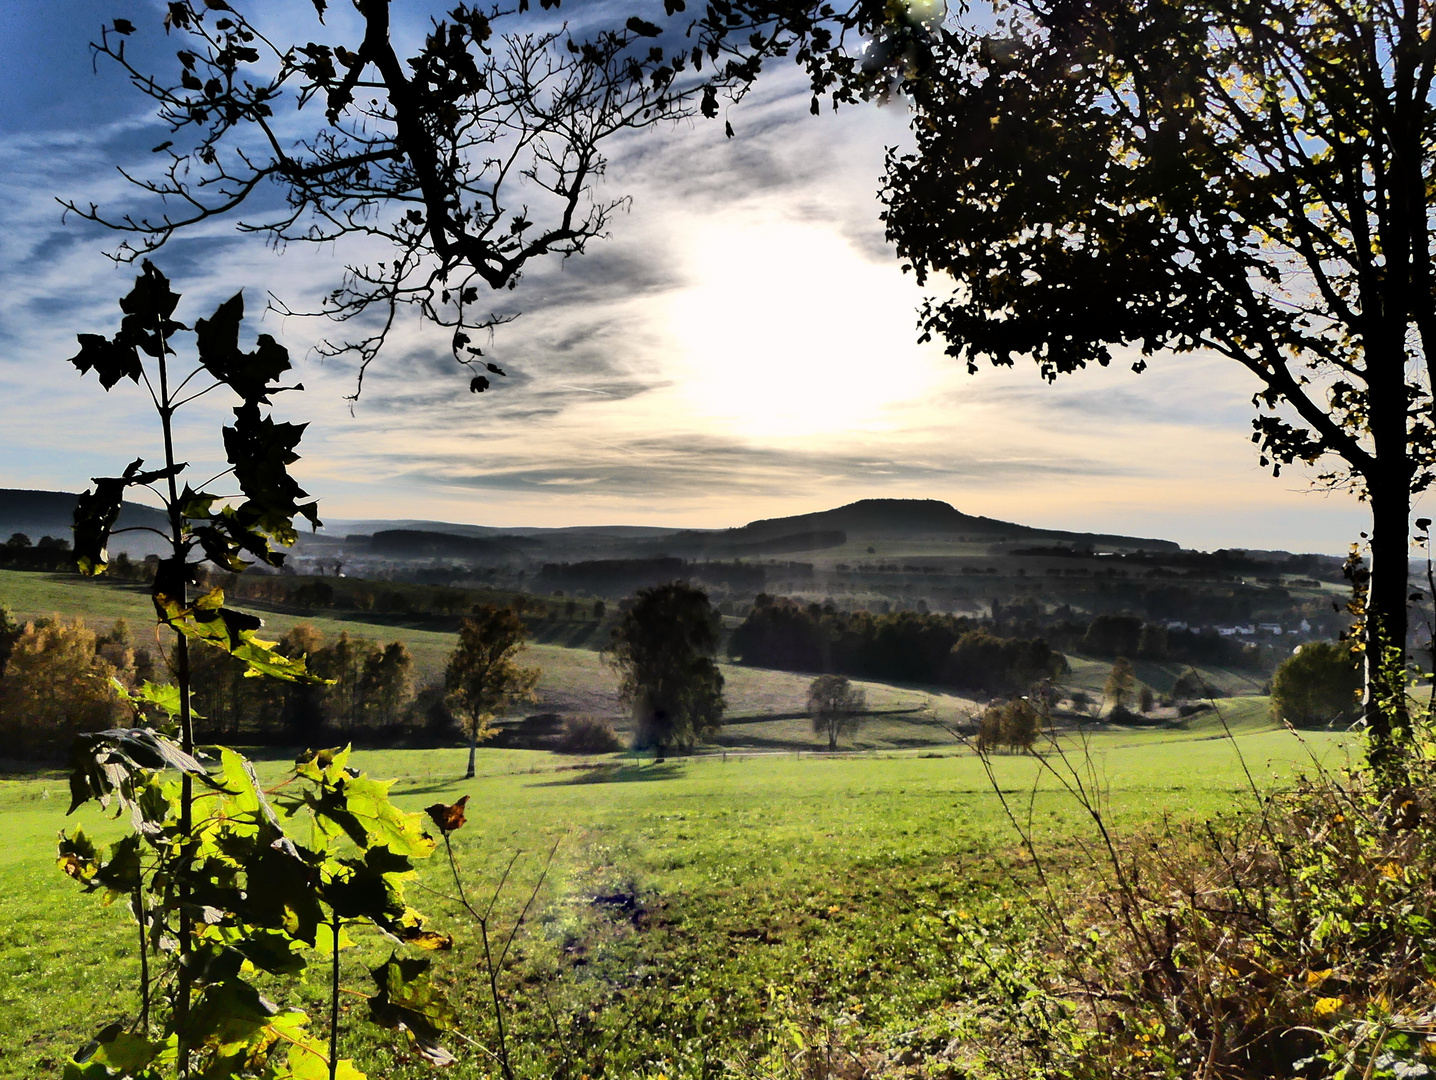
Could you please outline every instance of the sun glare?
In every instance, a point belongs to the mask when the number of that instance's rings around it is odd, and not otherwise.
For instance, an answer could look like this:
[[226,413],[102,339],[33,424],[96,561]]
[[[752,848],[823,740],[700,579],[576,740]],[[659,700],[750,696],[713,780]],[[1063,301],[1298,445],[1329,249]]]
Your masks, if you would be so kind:
[[939,357],[915,344],[914,310],[917,293],[890,262],[882,265],[867,260],[835,231],[814,225],[779,223],[708,229],[695,238],[691,259],[692,287],[674,296],[669,313],[669,333],[676,344],[687,406],[697,415],[735,434],[759,438],[833,436],[890,429],[889,407],[916,400],[934,383]]

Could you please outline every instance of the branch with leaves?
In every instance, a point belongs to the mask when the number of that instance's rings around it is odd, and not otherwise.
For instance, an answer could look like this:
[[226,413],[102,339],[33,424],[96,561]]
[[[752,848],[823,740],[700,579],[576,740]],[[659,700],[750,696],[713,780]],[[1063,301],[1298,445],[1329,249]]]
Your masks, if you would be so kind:
[[[108,562],[107,543],[129,487],[147,486],[161,497],[169,524],[170,554],[160,562],[152,592],[158,623],[172,631],[174,686],[146,683],[129,697],[143,726],[82,735],[73,748],[70,813],[93,800],[127,814],[134,831],[108,847],[97,846],[80,828],[60,836],[59,866],[88,890],[126,899],[139,926],[139,1014],[104,1028],[66,1067],[65,1080],[267,1076],[275,1080],[359,1080],[362,1074],[338,1056],[338,1006],[332,1007],[328,1045],[310,1033],[303,1011],[275,1006],[256,988],[256,976],[298,976],[316,951],[329,956],[332,993],[337,997],[345,927],[368,924],[394,939],[430,949],[451,947],[451,938],[428,931],[403,898],[403,883],[434,847],[418,819],[393,807],[385,785],[347,767],[347,751],[306,752],[282,784],[266,791],[243,756],[223,748],[219,776],[211,775],[194,744],[190,643],[221,649],[243,662],[250,676],[318,683],[301,658],[286,657],[257,635],[261,620],[227,606],[221,588],[191,596],[205,562],[236,572],[256,561],[279,567],[301,516],[318,525],[315,505],[289,474],[304,426],[276,422],[265,411],[290,365],[286,350],[266,334],[247,353],[238,345],[244,302],[238,294],[191,328],[173,319],[180,297],[149,261],[120,305],[124,316],[115,335],[80,334],[80,351],[71,361],[83,375],[94,371],[107,391],[126,378],[147,388],[163,434],[165,461],[150,471],[137,458],[118,477],[101,478],[77,501],[74,550],[82,573],[103,574]],[[440,1065],[454,1060],[435,1039],[448,1023],[447,1009],[425,982],[426,962],[396,956],[373,972],[378,988],[369,1009],[377,1023],[408,1030],[420,1055]],[[188,465],[176,459],[172,420],[184,405],[223,387],[238,397],[234,423],[221,433],[237,496],[178,484]],[[177,371],[175,342],[193,335],[195,362]]]
[[[116,230],[126,237],[112,256],[124,262],[153,252],[184,231],[217,217],[236,217],[240,231],[258,233],[273,245],[376,239],[391,245],[391,258],[350,264],[317,313],[345,323],[362,318],[366,330],[322,347],[328,355],[351,354],[359,360],[360,381],[405,308],[416,308],[422,319],[453,329],[453,357],[474,370],[471,390],[485,391],[489,375],[503,375],[475,343],[478,333],[512,319],[480,303],[483,292],[513,288],[530,261],[552,254],[567,259],[601,236],[627,199],[600,195],[608,144],[615,136],[691,115],[701,94],[702,50],[659,47],[660,26],[639,18],[584,39],[528,11],[529,3],[487,8],[462,3],[433,22],[416,56],[402,58],[388,0],[354,0],[362,31],[356,41],[273,41],[236,4],[175,0],[167,4],[162,29],[180,42],[173,73],[159,74],[138,67],[125,48],[132,35],[159,30],[119,18],[107,26],[92,51],[117,65],[152,103],[171,136],[153,150],[164,164],[148,173],[124,171],[146,208],[127,211],[61,200],[68,211]],[[279,189],[283,207],[259,211],[262,193]],[[322,39],[326,0],[313,0]]]

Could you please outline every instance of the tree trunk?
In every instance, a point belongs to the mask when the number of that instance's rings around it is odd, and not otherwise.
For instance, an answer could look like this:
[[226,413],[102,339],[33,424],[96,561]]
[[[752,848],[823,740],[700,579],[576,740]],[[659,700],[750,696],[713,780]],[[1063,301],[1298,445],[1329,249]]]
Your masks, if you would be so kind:
[[470,735],[468,764],[465,779],[471,779],[475,777],[476,771],[477,725],[470,727]]
[[1408,624],[1409,485],[1400,468],[1391,470],[1396,475],[1368,485],[1372,518],[1370,575],[1365,617],[1365,652],[1363,714],[1370,738],[1369,763],[1381,773],[1397,769],[1409,726],[1405,681],[1406,639]]

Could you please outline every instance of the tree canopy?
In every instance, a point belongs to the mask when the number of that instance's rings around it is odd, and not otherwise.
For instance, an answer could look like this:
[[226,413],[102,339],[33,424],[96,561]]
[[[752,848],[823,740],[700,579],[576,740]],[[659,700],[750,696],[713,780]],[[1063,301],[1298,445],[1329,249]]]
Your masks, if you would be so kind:
[[723,676],[714,659],[719,643],[720,618],[703,591],[681,582],[675,582],[638,591],[614,629],[604,659],[620,673],[620,696],[633,711],[636,727],[635,744],[641,748],[690,748],[696,740],[720,727],[724,708]]
[[[915,150],[891,152],[883,194],[888,235],[917,279],[935,291],[921,312],[921,330],[970,367],[1033,360],[1047,379],[1117,359],[1140,371],[1159,353],[1205,352],[1230,358],[1255,379],[1253,437],[1265,466],[1310,463],[1322,485],[1353,487],[1372,507],[1370,586],[1363,641],[1372,658],[1397,650],[1390,665],[1369,661],[1368,682],[1399,680],[1407,630],[1406,564],[1411,496],[1429,487],[1433,472],[1432,365],[1436,363],[1436,297],[1431,234],[1436,38],[1430,6],[1279,0],[1037,1],[1002,5],[996,29],[953,24],[925,36],[921,61],[903,82],[914,108]],[[1368,692],[1367,720],[1379,750],[1405,719],[1376,707],[1400,694]]]
[[846,676],[825,673],[814,679],[809,688],[807,706],[814,733],[827,736],[829,751],[836,751],[839,735],[852,735],[858,728],[862,715],[866,710],[866,695],[863,688],[853,686]]
[[493,717],[514,702],[529,699],[542,671],[538,667],[523,668],[515,662],[528,637],[527,625],[511,608],[482,605],[475,609],[474,617],[462,620],[457,647],[450,655],[445,674],[445,687],[470,739],[468,778],[475,775],[475,745],[488,735]]
[[1273,719],[1301,727],[1352,721],[1357,714],[1361,682],[1358,662],[1347,645],[1318,641],[1304,644],[1278,667],[1272,679],[1270,709]]

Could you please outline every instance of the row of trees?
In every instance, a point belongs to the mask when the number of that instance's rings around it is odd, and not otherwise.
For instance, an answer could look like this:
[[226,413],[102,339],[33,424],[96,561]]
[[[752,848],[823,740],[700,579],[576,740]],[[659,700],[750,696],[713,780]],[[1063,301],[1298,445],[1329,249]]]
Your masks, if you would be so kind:
[[204,738],[230,740],[237,738],[282,739],[310,745],[328,735],[352,738],[399,727],[445,727],[448,721],[431,697],[423,702],[416,695],[413,659],[406,645],[398,640],[384,645],[343,632],[331,640],[309,624],[298,624],[281,637],[276,650],[281,656],[305,660],[308,669],[324,682],[292,682],[246,677],[244,663],[215,649],[197,652],[192,659],[195,709],[200,715],[196,731]]
[[105,633],[98,633],[80,620],[47,619],[17,624],[7,609],[0,607],[0,737],[5,755],[20,758],[53,758],[65,755],[75,734],[123,725],[133,714],[121,690],[153,676],[154,661],[149,649],[136,646],[123,619]]
[[[245,676],[246,666],[227,652],[203,650],[191,657],[197,736],[208,741],[241,739],[310,742],[326,736],[355,737],[400,727],[445,729],[452,721],[439,695],[416,695],[412,657],[402,641],[384,645],[342,633],[332,640],[305,623],[284,634],[275,651],[284,657],[306,659],[309,669],[324,681],[300,683]],[[62,758],[75,734],[128,725],[136,714],[126,695],[147,682],[169,679],[170,656],[161,655],[158,645],[137,642],[123,618],[106,631],[96,630],[80,619],[49,618],[19,624],[0,607],[0,733],[8,753],[21,758]]]
[[831,672],[858,678],[943,684],[990,693],[1019,691],[1041,679],[1055,677],[1066,671],[1065,661],[1042,639],[1000,638],[968,618],[912,612],[877,615],[864,611],[849,613],[814,604],[804,605],[789,599],[760,595],[742,624],[733,632],[728,652],[743,663],[782,670]]

